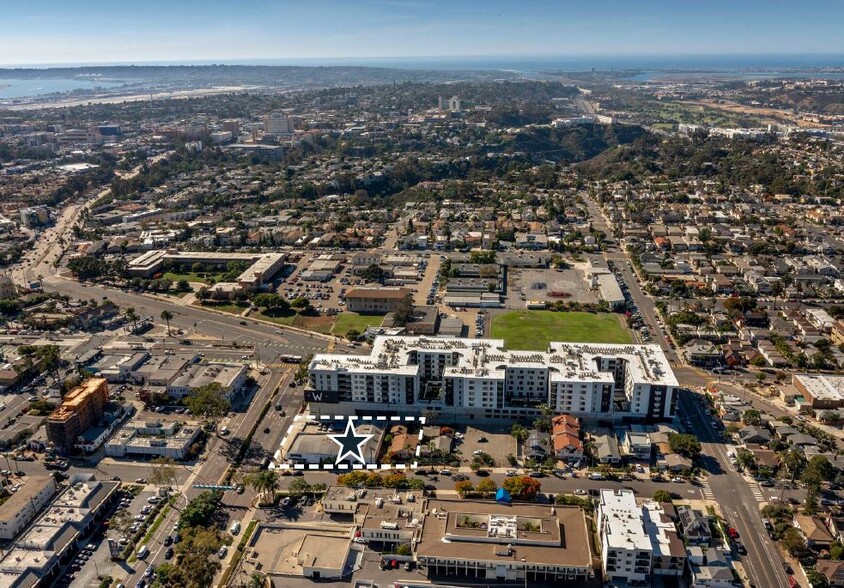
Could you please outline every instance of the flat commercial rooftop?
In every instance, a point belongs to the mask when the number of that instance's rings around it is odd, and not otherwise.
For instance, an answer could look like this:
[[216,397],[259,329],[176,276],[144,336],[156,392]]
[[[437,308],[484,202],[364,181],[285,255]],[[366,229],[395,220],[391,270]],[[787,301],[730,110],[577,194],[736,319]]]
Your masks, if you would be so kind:
[[[546,505],[518,504],[509,505],[486,501],[463,501],[429,500],[428,511],[417,548],[417,556],[460,560],[504,562],[508,560],[521,561],[532,564],[577,567],[591,567],[592,561],[586,518],[579,507],[555,506]],[[515,520],[515,533],[507,534],[507,528],[492,537],[492,526],[490,517]],[[485,524],[486,528],[466,526],[466,520]],[[512,553],[508,554],[507,545],[513,546]]]
[[302,565],[315,566],[334,569],[342,569],[348,556],[351,542],[351,527],[332,525],[327,528],[313,528],[295,525],[259,525],[255,537],[251,542],[252,548],[247,554],[247,561],[255,564],[256,568],[269,575],[279,575],[300,576],[302,572]]

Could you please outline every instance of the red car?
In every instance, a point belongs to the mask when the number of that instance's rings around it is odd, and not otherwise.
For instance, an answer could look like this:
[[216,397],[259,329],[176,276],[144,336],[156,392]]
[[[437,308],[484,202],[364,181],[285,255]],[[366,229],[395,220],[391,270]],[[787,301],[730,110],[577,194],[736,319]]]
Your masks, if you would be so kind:
[[731,527],[728,528],[728,533],[733,540],[734,538],[734,540],[739,538],[739,534],[735,528]]

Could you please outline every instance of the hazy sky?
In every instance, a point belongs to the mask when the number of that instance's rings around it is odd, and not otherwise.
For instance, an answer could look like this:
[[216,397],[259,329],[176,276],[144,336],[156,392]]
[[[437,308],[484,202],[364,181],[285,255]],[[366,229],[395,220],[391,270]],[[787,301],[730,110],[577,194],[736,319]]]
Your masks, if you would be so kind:
[[72,63],[83,62],[276,59],[386,57],[611,55],[785,53],[844,53],[844,0],[578,0],[449,0],[143,0],[0,0],[0,64]]

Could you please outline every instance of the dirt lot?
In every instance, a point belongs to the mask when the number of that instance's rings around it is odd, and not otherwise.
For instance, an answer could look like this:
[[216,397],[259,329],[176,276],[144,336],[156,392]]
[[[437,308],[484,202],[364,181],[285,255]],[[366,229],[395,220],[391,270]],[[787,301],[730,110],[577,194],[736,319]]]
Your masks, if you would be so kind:
[[[495,467],[509,467],[507,455],[516,453],[515,439],[510,435],[510,425],[479,424],[474,426],[470,425],[454,427],[456,431],[465,435],[463,442],[457,447],[461,452],[461,456],[467,466],[471,464],[474,450],[481,450],[492,456],[496,463]],[[477,442],[480,437],[485,437],[487,442]]]
[[[506,304],[506,308],[524,308],[527,301],[533,300],[546,301],[562,300],[583,303],[593,303],[599,301],[597,293],[589,289],[583,273],[580,269],[571,268],[559,271],[551,269],[543,270],[511,270],[508,275],[508,294]],[[549,294],[556,291],[565,292],[571,295],[567,298],[561,298],[553,297]]]

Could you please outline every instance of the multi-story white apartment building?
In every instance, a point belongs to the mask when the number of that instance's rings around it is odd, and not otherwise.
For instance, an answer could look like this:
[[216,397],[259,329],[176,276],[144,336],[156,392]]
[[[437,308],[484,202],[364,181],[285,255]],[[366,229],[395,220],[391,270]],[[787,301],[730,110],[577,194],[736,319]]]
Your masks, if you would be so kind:
[[57,485],[53,476],[36,476],[28,476],[26,482],[0,506],[0,540],[9,541],[15,538],[45,508],[57,491]]
[[642,510],[636,503],[634,491],[623,489],[613,490],[604,488],[600,493],[600,502],[598,506],[598,526],[602,547],[602,568],[605,581],[645,582],[650,577],[653,550],[651,539],[645,529]]
[[375,339],[369,355],[318,354],[309,365],[310,385],[305,393],[313,412],[338,414],[381,413],[423,414],[433,412],[456,420],[531,418],[539,412],[539,406],[547,404],[557,412],[588,418],[614,419],[671,420],[676,414],[678,383],[662,350],[657,345],[631,345],[552,343],[546,352],[504,350],[504,341],[454,338],[382,336]]

